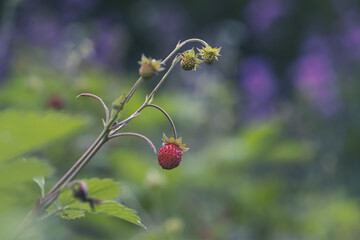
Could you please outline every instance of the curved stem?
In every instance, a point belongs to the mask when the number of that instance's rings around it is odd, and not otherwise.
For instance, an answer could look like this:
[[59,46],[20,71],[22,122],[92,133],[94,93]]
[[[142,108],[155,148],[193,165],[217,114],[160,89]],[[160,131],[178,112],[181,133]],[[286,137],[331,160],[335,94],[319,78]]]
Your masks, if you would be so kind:
[[184,42],[180,43],[180,40],[176,47],[162,62],[164,64],[181,48],[188,43],[193,42],[198,42],[205,46],[205,48],[208,44],[204,41],[201,39],[196,38],[192,38],[192,39],[185,40]]
[[151,141],[150,139],[145,136],[141,134],[129,132],[125,132],[123,133],[117,133],[110,136],[109,139],[110,139],[121,136],[134,136],[139,137],[145,140],[151,147],[154,151],[156,155],[156,149],[154,145]]
[[175,125],[169,114],[164,110],[160,107],[154,104],[147,104],[146,107],[153,107],[159,110],[166,116],[170,123],[173,131],[174,139],[177,139],[177,134]]
[[[131,120],[136,117],[138,116],[140,111],[147,106],[147,103],[144,103],[141,107],[128,118],[115,125],[114,125],[110,128],[112,131],[110,134],[110,135],[115,133],[118,131]],[[162,78],[159,82],[155,87],[148,97],[149,98],[151,98],[155,93],[161,85],[165,80],[174,67],[180,59],[178,57],[174,59],[172,64],[165,74],[164,74]],[[142,79],[141,77],[138,81],[141,79]]]
[[94,98],[101,102],[102,106],[103,105],[106,115],[106,122],[108,122],[110,117],[109,112],[109,111],[106,105],[101,98],[93,94],[87,93],[82,93],[77,96],[75,97],[77,98],[81,96],[86,96]]

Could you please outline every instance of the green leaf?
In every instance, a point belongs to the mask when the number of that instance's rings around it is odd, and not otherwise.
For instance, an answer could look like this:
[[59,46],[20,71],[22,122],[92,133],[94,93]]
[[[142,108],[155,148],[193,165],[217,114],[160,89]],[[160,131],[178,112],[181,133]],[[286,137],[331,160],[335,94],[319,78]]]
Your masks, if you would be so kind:
[[[105,179],[93,178],[91,179],[83,179],[81,180],[85,181],[88,187],[88,197],[91,198],[95,198],[101,200],[109,200],[116,199],[117,197],[120,193],[121,189],[119,185],[111,179]],[[63,207],[68,206],[72,204],[77,201],[73,196],[71,190],[67,189],[62,192],[58,198],[59,201]]]
[[55,214],[57,215],[64,219],[68,220],[72,220],[78,218],[85,217],[85,213],[84,210],[72,209],[66,209],[58,212]]
[[[96,214],[102,214],[119,218],[143,227],[139,217],[136,215],[134,210],[130,209],[119,203],[111,200],[115,199],[119,194],[121,189],[119,185],[111,179],[105,179],[93,178],[91,179],[82,179],[87,183],[88,189],[88,197],[103,200],[101,204],[95,206],[95,210],[92,210],[89,203],[80,201],[72,196],[72,191],[68,189],[61,193],[58,199],[61,205],[62,210],[56,213],[56,214],[65,219],[72,219],[79,218],[85,216],[85,212],[88,212]],[[50,212],[54,211],[58,211],[58,206],[57,208],[54,203],[48,210]]]
[[48,112],[45,114],[33,111],[21,111],[8,109],[4,111],[0,112],[0,144],[1,148],[0,163],[30,151],[35,150],[52,141],[67,136],[75,130],[79,129],[80,126],[84,124],[84,120],[78,117],[70,116],[56,112]]
[[0,187],[11,187],[12,185],[28,181],[30,181],[35,177],[42,176],[46,176],[52,172],[52,168],[46,163],[34,157],[24,160],[18,159],[10,163],[1,165],[0,168]]
[[101,203],[103,204],[98,205],[95,207],[95,211],[91,211],[91,213],[100,214],[102,214],[119,218],[135,224],[139,226],[145,227],[141,222],[141,218],[136,215],[136,211],[128,208],[121,204],[117,202],[113,201],[109,201],[105,202]]
[[126,94],[122,94],[122,95],[113,101],[112,106],[111,114],[110,119],[116,118],[116,119],[120,117],[125,106],[125,102]]
[[89,197],[91,197],[103,200],[115,199],[120,194],[121,190],[120,185],[113,180],[108,178],[106,179],[93,178],[91,179],[85,179],[84,181],[87,183],[89,191],[88,193]]
[[94,212],[88,203],[84,203],[77,201],[72,204],[66,207],[66,209],[61,211],[56,214],[65,219],[72,219],[68,217],[74,215],[78,217],[82,217],[81,213],[87,212],[95,214],[100,214],[114,217],[119,218],[137,225],[144,227],[144,226],[141,222],[141,218],[136,215],[136,211],[128,208],[125,206],[115,201],[105,201],[98,205],[95,205]]
[[45,193],[45,178],[42,176],[38,177],[33,177],[33,180],[37,183],[41,190],[41,196],[44,197]]

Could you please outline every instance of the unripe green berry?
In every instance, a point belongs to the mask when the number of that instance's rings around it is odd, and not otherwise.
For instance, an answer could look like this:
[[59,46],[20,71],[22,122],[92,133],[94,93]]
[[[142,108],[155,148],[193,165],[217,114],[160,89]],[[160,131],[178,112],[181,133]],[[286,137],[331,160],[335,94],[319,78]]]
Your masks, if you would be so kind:
[[204,54],[203,59],[206,64],[210,64],[214,63],[217,59],[216,55],[214,55],[216,54],[212,52],[208,52]]
[[139,72],[140,76],[144,78],[145,79],[150,79],[157,75],[157,73],[153,67],[149,64],[145,64],[140,67]]
[[194,49],[191,49],[182,53],[180,57],[182,59],[180,63],[181,67],[186,71],[196,70],[196,67],[199,67],[199,64],[203,61],[197,58],[199,54],[195,54],[195,53]]
[[152,59],[151,57],[149,58],[148,58],[143,55],[142,56],[141,61],[137,62],[140,64],[139,72],[140,76],[144,78],[145,79],[150,79],[157,75],[158,73],[164,69],[162,66],[162,62],[159,60]]
[[186,58],[182,59],[180,64],[181,64],[182,69],[186,71],[190,71],[194,69],[195,67],[195,63],[194,59],[189,57],[184,57]]
[[199,54],[202,58],[205,63],[208,64],[212,64],[216,61],[218,61],[218,56],[222,56],[219,53],[221,49],[222,48],[211,48],[208,44],[207,46],[202,48],[203,49],[197,49],[199,50]]

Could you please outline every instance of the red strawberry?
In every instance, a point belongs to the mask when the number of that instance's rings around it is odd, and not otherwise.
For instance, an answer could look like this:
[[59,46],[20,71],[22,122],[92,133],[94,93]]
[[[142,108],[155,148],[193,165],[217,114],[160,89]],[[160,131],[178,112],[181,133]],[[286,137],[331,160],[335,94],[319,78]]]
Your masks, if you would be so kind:
[[172,136],[169,140],[164,134],[164,141],[163,146],[160,150],[158,154],[158,161],[161,167],[168,170],[172,169],[176,167],[180,164],[182,157],[182,152],[188,150],[188,148],[185,148],[186,144],[181,144],[181,138],[175,140]]

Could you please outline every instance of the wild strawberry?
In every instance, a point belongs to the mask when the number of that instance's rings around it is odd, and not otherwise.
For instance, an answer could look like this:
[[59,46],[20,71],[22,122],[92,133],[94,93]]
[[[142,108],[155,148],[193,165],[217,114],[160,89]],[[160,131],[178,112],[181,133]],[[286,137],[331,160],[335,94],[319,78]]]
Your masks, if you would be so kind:
[[187,145],[185,144],[181,144],[181,138],[175,140],[172,136],[170,139],[165,136],[165,133],[163,139],[164,141],[163,146],[160,150],[158,154],[158,161],[160,166],[164,169],[170,170],[176,167],[180,164],[182,157],[182,152],[188,150],[188,148],[184,147]]

